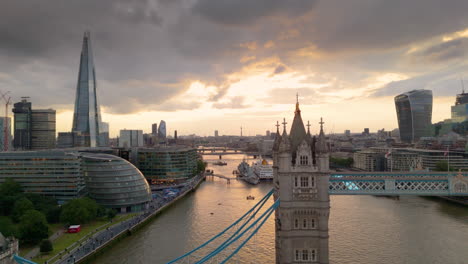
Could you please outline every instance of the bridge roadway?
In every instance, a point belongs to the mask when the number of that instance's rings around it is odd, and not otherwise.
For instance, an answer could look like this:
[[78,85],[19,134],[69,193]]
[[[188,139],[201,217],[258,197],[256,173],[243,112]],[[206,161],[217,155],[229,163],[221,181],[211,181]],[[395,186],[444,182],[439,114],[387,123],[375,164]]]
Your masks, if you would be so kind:
[[334,172],[330,175],[329,182],[329,193],[332,195],[412,195],[429,196],[468,196],[468,172],[436,172],[414,171],[412,172]]

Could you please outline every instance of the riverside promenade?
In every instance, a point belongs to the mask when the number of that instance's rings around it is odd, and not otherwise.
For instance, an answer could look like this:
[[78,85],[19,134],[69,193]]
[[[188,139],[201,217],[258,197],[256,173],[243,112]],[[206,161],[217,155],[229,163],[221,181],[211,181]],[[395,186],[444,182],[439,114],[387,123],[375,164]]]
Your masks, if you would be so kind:
[[48,263],[58,264],[83,263],[92,258],[94,254],[103,249],[107,246],[121,238],[131,234],[149,221],[150,221],[159,213],[166,208],[170,206],[190,192],[196,189],[201,182],[205,179],[205,175],[203,173],[193,178],[182,187],[177,195],[168,197],[155,197],[149,204],[148,209],[132,218],[122,222],[118,223],[98,232],[85,241],[81,242],[79,246],[75,247],[59,257],[50,259]]

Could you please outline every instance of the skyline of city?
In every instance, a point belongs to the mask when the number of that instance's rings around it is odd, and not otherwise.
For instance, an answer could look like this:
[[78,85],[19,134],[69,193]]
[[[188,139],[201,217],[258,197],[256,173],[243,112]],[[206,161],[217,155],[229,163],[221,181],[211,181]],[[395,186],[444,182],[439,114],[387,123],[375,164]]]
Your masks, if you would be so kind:
[[468,235],[468,86],[468,0],[405,0],[322,0],[113,0],[39,1],[18,0],[2,2],[0,10],[0,94],[3,103],[0,118],[0,264],[139,263],[333,263],[457,263],[468,258],[465,242]]
[[[191,3],[155,1],[136,3],[97,4],[85,1],[79,6],[56,6],[47,1],[42,4],[43,16],[54,15],[60,26],[47,34],[40,33],[51,27],[49,20],[42,23],[17,23],[18,19],[34,19],[39,15],[33,12],[22,12],[21,3],[9,3],[8,12],[0,13],[4,25],[17,24],[17,30],[4,35],[6,41],[0,45],[0,58],[8,63],[1,67],[0,90],[11,90],[13,99],[17,102],[21,96],[29,96],[39,108],[52,108],[57,110],[57,132],[71,131],[69,120],[72,116],[76,78],[77,53],[82,31],[92,31],[96,66],[99,70],[98,78],[103,120],[110,122],[111,137],[115,137],[120,129],[142,129],[147,133],[151,129],[146,120],[167,120],[170,135],[176,128],[180,134],[210,135],[214,129],[219,129],[220,134],[238,134],[240,125],[245,128],[245,135],[255,135],[267,129],[272,130],[276,121],[288,116],[295,109],[289,109],[295,94],[299,92],[305,118],[313,124],[312,131],[318,132],[317,122],[321,116],[334,122],[327,132],[358,131],[365,127],[390,130],[398,126],[392,96],[414,89],[428,89],[434,92],[434,122],[449,118],[454,95],[461,92],[460,79],[468,76],[467,52],[468,22],[464,12],[466,3],[462,1],[449,5],[439,5],[434,2],[410,5],[401,13],[397,3],[375,3],[371,9],[361,2],[345,3],[330,1],[299,1],[294,4],[265,4],[248,14],[242,13],[245,3],[237,3],[232,10],[221,3],[211,10],[205,0]],[[344,9],[348,10],[348,15],[337,19],[333,12]],[[410,31],[397,31],[391,29],[413,25]],[[357,116],[361,117],[359,122],[350,121]],[[18,36],[19,32],[33,32]],[[423,5],[425,12],[418,12]],[[248,116],[254,112],[255,119]],[[437,21],[427,18],[438,17]]]

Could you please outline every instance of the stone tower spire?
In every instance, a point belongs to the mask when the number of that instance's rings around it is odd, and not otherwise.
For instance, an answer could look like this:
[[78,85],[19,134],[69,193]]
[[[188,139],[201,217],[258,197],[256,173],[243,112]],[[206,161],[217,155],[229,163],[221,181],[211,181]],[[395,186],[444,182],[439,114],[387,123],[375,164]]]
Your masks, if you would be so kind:
[[[276,212],[276,223],[275,227],[276,239],[276,264],[309,263],[328,263],[328,219],[329,215],[328,168],[322,167],[329,163],[321,165],[315,163],[316,142],[310,137],[310,128],[306,134],[302,119],[298,101],[296,101],[296,109],[289,137],[284,126],[278,150],[273,151],[275,198],[280,199],[280,205]],[[328,158],[328,154],[321,155],[318,160]],[[324,136],[322,127],[322,136]]]

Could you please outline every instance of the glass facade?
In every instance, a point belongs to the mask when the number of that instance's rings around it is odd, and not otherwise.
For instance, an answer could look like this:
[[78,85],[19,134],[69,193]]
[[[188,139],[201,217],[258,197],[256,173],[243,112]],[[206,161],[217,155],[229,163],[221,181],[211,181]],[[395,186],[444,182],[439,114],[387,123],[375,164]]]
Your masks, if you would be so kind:
[[167,135],[166,132],[166,122],[163,120],[161,120],[159,125],[158,132],[158,137],[162,139],[165,139]]
[[139,211],[144,209],[145,204],[151,200],[151,191],[148,184],[143,175],[136,167],[129,162],[116,156],[107,154],[103,154],[81,153],[83,160],[83,166],[84,176],[88,192],[90,197],[96,200],[98,204],[111,208],[117,208],[123,211]]
[[143,134],[143,130],[120,130],[119,145],[119,147],[127,148],[136,147],[140,147],[144,146]]
[[451,107],[451,121],[455,123],[460,123],[468,120],[468,93],[463,93],[461,94],[457,94],[455,105]]
[[85,193],[85,183],[82,174],[81,162],[79,156],[61,151],[16,151],[14,152],[8,152],[0,153],[0,183],[9,177],[21,184],[25,192],[35,193],[54,197],[59,201],[63,201],[79,197]]
[[156,180],[169,180],[186,179],[195,176],[197,169],[197,163],[198,157],[196,149],[176,146],[169,147],[147,148],[138,148],[132,151],[132,160],[144,175],[149,181]]
[[395,103],[398,120],[401,141],[409,143],[418,141],[420,137],[424,137],[431,136],[432,118],[432,104],[433,100],[432,95],[432,91],[428,90],[414,90],[395,97]]
[[101,125],[101,115],[96,93],[96,82],[95,69],[91,47],[90,32],[85,32],[83,41],[83,45],[81,54],[77,87],[76,93],[74,115],[73,119],[72,132],[80,132],[84,137],[84,147],[95,147],[100,146],[99,141],[100,130],[99,126]]
[[56,142],[56,110],[46,109],[48,110],[32,110],[31,117],[31,149],[34,150],[47,149],[51,149],[55,148]]
[[31,121],[32,109],[31,102],[27,102],[24,98],[21,102],[15,103],[12,110],[14,114],[14,136],[13,147],[18,150],[27,150],[31,149]]

